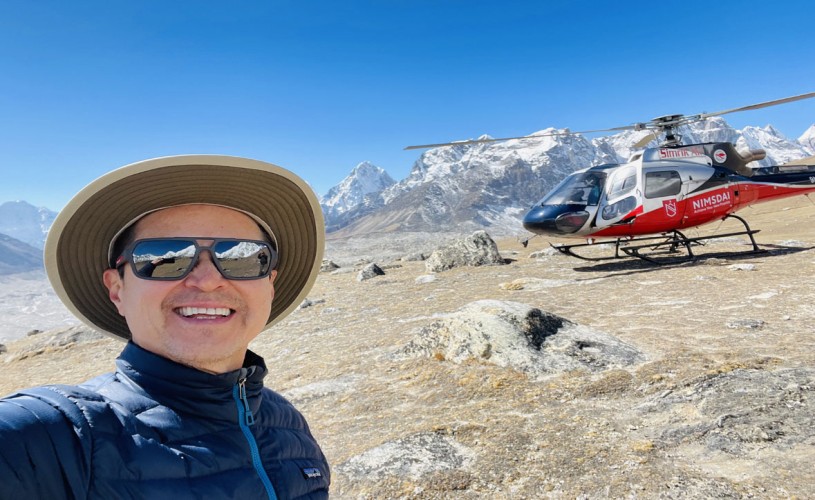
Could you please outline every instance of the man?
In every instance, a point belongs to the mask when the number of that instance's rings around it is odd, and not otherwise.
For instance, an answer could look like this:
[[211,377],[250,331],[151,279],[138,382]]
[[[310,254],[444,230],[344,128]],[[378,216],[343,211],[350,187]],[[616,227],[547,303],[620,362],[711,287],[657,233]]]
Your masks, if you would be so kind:
[[98,330],[128,342],[116,363],[116,371],[77,386],[50,386],[21,391],[0,401],[0,498],[326,498],[330,479],[328,464],[304,419],[287,401],[261,384],[267,371],[262,358],[248,350],[248,344],[263,330],[286,316],[305,298],[319,271],[324,240],[322,213],[313,192],[301,179],[280,167],[248,159],[218,156],[180,156],[143,161],[114,171],[86,186],[60,213],[49,232],[45,252],[46,270],[56,292],[76,317]]

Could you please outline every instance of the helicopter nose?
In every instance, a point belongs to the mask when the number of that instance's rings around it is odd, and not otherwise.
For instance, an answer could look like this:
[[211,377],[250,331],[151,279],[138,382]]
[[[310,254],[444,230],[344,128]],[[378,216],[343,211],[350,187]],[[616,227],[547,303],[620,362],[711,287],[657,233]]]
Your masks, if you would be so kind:
[[554,230],[554,220],[549,217],[546,208],[548,207],[540,206],[536,206],[527,212],[523,219],[523,226],[526,230],[536,234],[542,234]]
[[579,230],[589,218],[589,214],[583,205],[539,205],[532,208],[523,218],[523,227],[527,230],[535,234],[546,235],[544,234],[559,235],[570,234]]

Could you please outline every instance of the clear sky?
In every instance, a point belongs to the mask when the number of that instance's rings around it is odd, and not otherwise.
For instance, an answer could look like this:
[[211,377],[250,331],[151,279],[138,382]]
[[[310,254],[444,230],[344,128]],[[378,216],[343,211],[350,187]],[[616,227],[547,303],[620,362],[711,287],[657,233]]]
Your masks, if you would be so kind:
[[[815,91],[815,45],[811,42],[815,5],[811,0],[556,1],[400,0],[325,1],[1,0],[0,15],[0,201],[21,200],[58,211],[83,186],[112,168],[152,157],[188,153],[230,154],[266,160],[296,171],[322,195],[364,160],[386,169],[397,181],[404,178],[421,152],[402,150],[407,145],[473,138],[485,133],[498,137],[524,135],[549,127],[583,130],[625,125],[664,114],[710,112]],[[798,138],[815,120],[815,99],[724,117],[735,127],[772,124],[789,138]]]

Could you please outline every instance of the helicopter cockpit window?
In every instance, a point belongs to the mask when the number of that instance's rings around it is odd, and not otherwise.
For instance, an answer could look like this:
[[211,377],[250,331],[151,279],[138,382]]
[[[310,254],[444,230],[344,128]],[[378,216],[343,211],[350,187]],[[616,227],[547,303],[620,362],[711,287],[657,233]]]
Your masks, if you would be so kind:
[[608,198],[610,199],[618,197],[627,193],[635,188],[637,183],[637,170],[633,167],[618,170],[611,181],[611,185],[608,194]]
[[602,218],[609,221],[618,218],[627,214],[636,208],[637,205],[635,196],[628,196],[610,205],[603,207],[602,212]]
[[679,194],[681,189],[681,179],[678,171],[661,171],[659,172],[649,172],[645,174],[645,186],[644,193],[646,198],[660,198],[664,197],[675,196]]
[[540,204],[556,205],[573,204],[587,205],[594,206],[598,205],[605,181],[605,172],[589,171],[576,173],[569,176],[558,185],[541,200]]

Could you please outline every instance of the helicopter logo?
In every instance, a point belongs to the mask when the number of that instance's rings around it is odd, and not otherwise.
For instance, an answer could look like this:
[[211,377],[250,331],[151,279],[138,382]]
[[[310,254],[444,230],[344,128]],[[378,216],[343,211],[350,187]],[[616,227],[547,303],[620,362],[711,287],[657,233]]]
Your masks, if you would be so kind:
[[[684,259],[694,259],[692,247],[702,244],[704,240],[726,236],[747,235],[752,243],[752,252],[761,252],[753,236],[758,230],[751,229],[746,221],[734,212],[757,203],[815,192],[815,156],[778,166],[751,168],[749,163],[765,159],[766,153],[762,150],[738,151],[734,144],[726,142],[683,145],[678,130],[680,126],[730,113],[757,109],[815,97],[815,92],[805,94],[711,113],[660,116],[648,122],[607,129],[585,131],[581,133],[632,130],[650,132],[633,145],[634,150],[645,148],[625,162],[593,166],[576,171],[566,177],[527,212],[523,219],[523,227],[535,235],[587,239],[586,244],[552,245],[564,254],[588,260],[600,260],[630,256],[657,263],[657,256],[685,251]],[[728,218],[739,220],[745,226],[743,231],[692,238],[685,237],[681,230]],[[602,243],[615,244],[614,256],[603,258],[581,256],[576,249]],[[542,133],[534,136],[476,140],[412,146],[405,149],[453,146],[518,139],[540,138]],[[644,147],[660,136],[665,136],[658,148]],[[582,132],[562,131],[544,135],[562,135]],[[602,242],[596,238],[616,238]]]
[[663,206],[667,217],[673,219],[678,214],[676,202],[675,200],[667,200],[663,202]]
[[716,162],[721,164],[726,162],[727,158],[727,153],[720,149],[718,149],[714,152],[713,156]]

